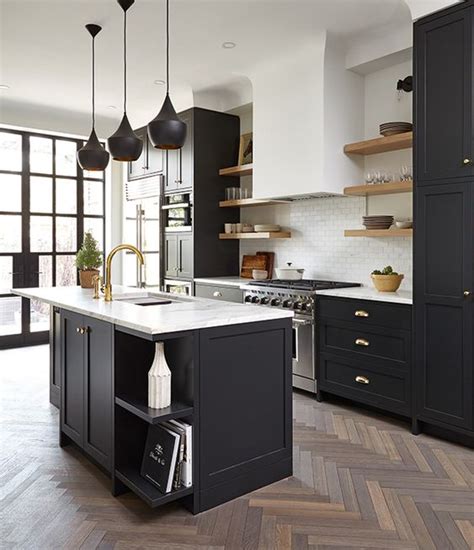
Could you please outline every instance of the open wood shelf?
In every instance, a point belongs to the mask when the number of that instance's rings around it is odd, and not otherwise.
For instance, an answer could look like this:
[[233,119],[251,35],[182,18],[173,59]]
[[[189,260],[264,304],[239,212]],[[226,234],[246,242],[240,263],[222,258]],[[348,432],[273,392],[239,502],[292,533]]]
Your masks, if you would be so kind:
[[407,133],[397,134],[392,136],[376,138],[374,139],[357,142],[345,145],[344,152],[348,154],[368,155],[406,149],[412,147],[413,141],[413,132],[405,132]]
[[132,467],[123,467],[115,470],[115,476],[131,490],[144,500],[150,507],[157,507],[169,502],[173,501],[193,493],[194,491],[193,487],[183,487],[173,490],[169,493],[165,494],[144,478],[140,474],[138,470]]
[[232,200],[220,201],[219,206],[223,208],[248,207],[265,206],[288,204],[292,201],[278,200],[273,200],[257,199],[250,198],[246,199]]
[[344,230],[344,237],[411,237],[413,234],[413,228],[405,229],[397,229],[371,230],[360,229],[356,230]]
[[222,233],[218,236],[222,240],[249,239],[272,239],[291,238],[291,232],[285,232],[281,231],[279,232],[261,232],[239,233]]
[[153,409],[135,400],[128,398],[115,397],[115,404],[134,414],[150,424],[157,424],[168,420],[181,418],[191,416],[193,413],[193,407],[180,402],[172,402],[170,406],[162,409]]
[[395,182],[379,184],[362,185],[347,187],[344,190],[344,194],[350,196],[369,196],[404,193],[411,192],[413,191],[413,181],[405,181],[403,182]]
[[248,164],[242,165],[232,167],[224,168],[219,170],[219,175],[224,176],[229,176],[238,177],[249,176],[253,174],[253,164]]

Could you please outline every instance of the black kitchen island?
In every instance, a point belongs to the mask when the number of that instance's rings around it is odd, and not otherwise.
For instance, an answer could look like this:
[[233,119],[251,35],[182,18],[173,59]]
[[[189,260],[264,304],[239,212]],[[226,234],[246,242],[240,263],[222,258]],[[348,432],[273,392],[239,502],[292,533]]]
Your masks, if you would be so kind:
[[[42,300],[52,305],[52,340],[56,342],[61,381],[60,402],[60,446],[75,444],[95,463],[111,476],[111,490],[116,497],[131,489],[153,508],[178,499],[193,513],[198,513],[263,486],[292,475],[292,410],[291,385],[292,334],[290,313],[255,307],[190,298],[179,298],[168,305],[141,307],[125,301],[128,295],[124,289],[114,288],[117,300],[110,303],[93,300],[90,292],[73,287],[69,288],[16,289],[21,296]],[[164,494],[140,474],[148,427],[172,419],[181,419],[193,426],[193,484]],[[164,409],[148,409],[148,374],[158,341],[164,343],[165,356],[172,374],[171,406]]]

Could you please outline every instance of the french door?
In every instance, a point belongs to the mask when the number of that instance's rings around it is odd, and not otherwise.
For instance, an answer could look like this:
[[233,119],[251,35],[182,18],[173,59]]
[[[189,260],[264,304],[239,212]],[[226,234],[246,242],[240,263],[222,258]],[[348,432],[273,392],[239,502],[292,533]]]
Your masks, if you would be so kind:
[[0,129],[0,348],[46,343],[48,339],[49,321],[49,306],[34,300],[29,300],[13,295],[10,290],[16,288],[77,285],[77,272],[74,262],[76,253],[82,242],[84,231],[90,231],[103,250],[105,238],[105,219],[104,215],[105,181],[103,172],[88,173],[81,170],[76,161],[77,150],[82,147],[83,141],[57,136]]

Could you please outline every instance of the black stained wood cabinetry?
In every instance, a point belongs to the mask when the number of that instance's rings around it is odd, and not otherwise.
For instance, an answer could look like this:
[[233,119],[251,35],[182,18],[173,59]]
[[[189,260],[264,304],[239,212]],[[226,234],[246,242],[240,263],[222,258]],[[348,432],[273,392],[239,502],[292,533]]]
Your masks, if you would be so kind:
[[166,277],[184,279],[192,279],[193,275],[193,237],[192,233],[182,233],[178,234],[165,234],[164,272]]
[[178,192],[190,190],[193,186],[194,172],[193,152],[194,146],[194,119],[192,110],[180,113],[181,120],[187,124],[187,138],[184,145],[181,149],[168,151],[167,158],[167,168],[165,182],[165,192]]
[[415,163],[414,298],[415,392],[416,420],[420,429],[425,425],[434,426],[473,439],[474,433],[473,386],[474,376],[472,340],[473,334],[474,251],[473,247],[474,217],[474,181],[473,98],[472,94],[473,64],[472,56],[474,7],[471,1],[436,13],[416,23],[414,37],[415,75],[414,121],[415,129],[414,152]]
[[414,51],[415,71],[415,105],[416,113],[415,136],[416,145],[415,150],[416,178],[417,185],[444,184],[447,180],[474,177],[473,112],[473,61],[472,57],[473,7],[458,7],[444,12],[440,12],[415,24],[415,47]]
[[61,378],[61,431],[85,451],[98,463],[108,470],[112,467],[112,399],[113,325],[105,322],[71,312],[62,310],[60,314]]
[[412,410],[411,380],[412,376],[412,351],[411,328],[412,309],[410,305],[320,296],[317,303],[319,354],[317,364],[318,393],[317,397],[320,401],[325,393],[338,395],[355,401],[405,416],[411,416]]
[[136,161],[128,163],[128,180],[130,181],[141,178],[164,174],[166,165],[166,153],[165,151],[154,148],[148,137],[147,128],[146,126],[135,131],[136,135],[143,140],[143,148],[141,156]]

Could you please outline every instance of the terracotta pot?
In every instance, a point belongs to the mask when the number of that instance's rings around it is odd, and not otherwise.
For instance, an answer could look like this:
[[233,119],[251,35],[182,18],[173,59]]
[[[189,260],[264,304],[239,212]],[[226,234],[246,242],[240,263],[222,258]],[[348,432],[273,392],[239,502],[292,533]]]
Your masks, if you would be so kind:
[[89,270],[79,270],[79,274],[80,284],[82,288],[88,289],[92,289],[93,287],[93,277],[97,275],[99,275],[99,270],[95,269],[91,269]]
[[371,277],[375,287],[379,292],[396,292],[399,288],[404,277],[404,274],[394,275],[376,275],[372,274]]

